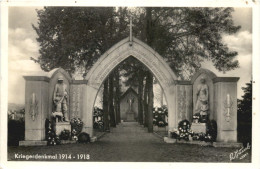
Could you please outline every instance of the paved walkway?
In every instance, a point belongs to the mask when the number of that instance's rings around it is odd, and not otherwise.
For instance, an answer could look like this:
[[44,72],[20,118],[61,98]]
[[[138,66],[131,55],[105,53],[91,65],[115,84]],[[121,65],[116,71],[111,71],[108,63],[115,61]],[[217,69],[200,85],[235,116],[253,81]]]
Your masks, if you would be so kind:
[[[76,155],[89,154],[91,159],[85,160],[83,159],[78,161],[100,161],[107,162],[105,161],[124,162],[229,162],[229,154],[237,150],[236,148],[223,148],[205,147],[197,145],[179,144],[168,144],[163,142],[162,138],[157,137],[152,133],[148,133],[147,129],[135,122],[123,122],[115,128],[111,128],[111,132],[106,134],[97,141],[93,143],[83,144],[69,144],[53,146],[22,147],[8,147],[8,160],[20,160],[15,158],[15,154],[18,153],[26,154],[30,155],[35,154],[71,154],[76,157],[78,156]],[[244,159],[240,160],[238,158],[237,162],[250,162],[250,152],[245,152],[249,154]],[[61,161],[72,161],[68,159],[58,160]]]
[[147,128],[145,128],[137,123],[138,122],[125,122],[121,123],[114,128],[111,128],[109,133],[106,134],[105,137],[101,138],[100,141],[105,142],[115,143],[119,143],[125,145],[134,144],[139,143],[137,144],[144,143],[163,143],[162,139],[157,137],[152,133],[148,133]]

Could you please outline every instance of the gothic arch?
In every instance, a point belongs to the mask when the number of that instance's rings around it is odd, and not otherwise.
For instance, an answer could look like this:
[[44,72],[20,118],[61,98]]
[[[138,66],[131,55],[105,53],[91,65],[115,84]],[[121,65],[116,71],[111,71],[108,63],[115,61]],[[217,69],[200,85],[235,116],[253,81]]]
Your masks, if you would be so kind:
[[158,80],[165,94],[166,100],[168,105],[169,113],[169,130],[173,129],[176,125],[175,116],[176,118],[175,101],[175,82],[177,79],[177,77],[160,55],[150,47],[146,44],[135,38],[130,42],[128,37],[116,44],[103,54],[100,58],[94,65],[88,73],[85,79],[87,80],[87,85],[85,95],[87,101],[83,109],[83,120],[85,123],[84,130],[92,135],[92,114],[94,104],[98,91],[101,86],[103,82],[109,74],[118,65],[124,60],[129,57],[132,56],[136,58],[148,68]]

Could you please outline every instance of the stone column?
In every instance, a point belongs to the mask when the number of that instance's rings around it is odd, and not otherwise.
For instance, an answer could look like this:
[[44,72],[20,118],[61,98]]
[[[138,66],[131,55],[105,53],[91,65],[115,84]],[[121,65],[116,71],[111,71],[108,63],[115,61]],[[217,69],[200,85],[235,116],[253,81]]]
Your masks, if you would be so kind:
[[[217,145],[215,146],[223,146],[222,142],[223,143],[236,143],[237,141],[237,81],[240,79],[237,77],[217,77],[213,79],[214,87],[214,110],[216,114],[217,130],[218,130],[217,137]],[[229,144],[224,144],[227,145]]]
[[168,87],[165,91],[166,101],[167,99],[168,115],[168,138],[170,138],[171,134],[170,136],[170,131],[172,131],[177,127],[176,120],[177,122],[176,117],[177,119],[176,112],[176,108],[175,110],[176,102],[176,97],[175,84],[172,84],[172,85]]
[[97,95],[98,89],[95,88],[88,85],[84,85],[83,88],[83,99],[84,103],[82,103],[83,105],[82,116],[82,120],[84,124],[83,125],[83,132],[85,132],[89,134],[93,141],[95,141],[95,137],[94,140],[93,139],[93,108],[95,100]]
[[85,104],[83,98],[85,92],[84,90],[84,86],[86,86],[87,82],[86,80],[73,80],[71,84],[70,85],[70,102],[69,106],[70,112],[70,119],[74,118],[78,118],[82,119],[83,115],[83,105]]
[[25,141],[21,141],[20,140],[19,145],[24,146],[43,145],[47,145],[47,141],[43,141],[45,140],[45,122],[48,112],[49,87],[49,78],[45,76],[24,76],[25,80],[26,80],[25,93]]

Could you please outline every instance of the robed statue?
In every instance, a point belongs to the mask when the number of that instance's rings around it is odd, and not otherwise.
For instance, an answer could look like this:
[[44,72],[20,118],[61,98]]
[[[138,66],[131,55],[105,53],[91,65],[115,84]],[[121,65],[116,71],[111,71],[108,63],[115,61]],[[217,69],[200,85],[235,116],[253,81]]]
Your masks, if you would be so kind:
[[207,118],[208,114],[209,104],[209,95],[208,84],[207,86],[206,81],[204,77],[201,77],[200,82],[201,83],[197,86],[196,97],[195,114],[200,114],[201,117],[203,117],[203,120],[207,120],[204,118]]

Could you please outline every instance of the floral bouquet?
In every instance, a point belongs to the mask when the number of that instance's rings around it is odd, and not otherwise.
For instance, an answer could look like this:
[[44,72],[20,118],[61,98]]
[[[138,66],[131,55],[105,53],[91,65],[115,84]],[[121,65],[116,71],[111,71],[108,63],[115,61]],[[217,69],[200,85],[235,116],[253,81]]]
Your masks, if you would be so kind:
[[175,131],[171,133],[172,137],[176,139],[183,139],[187,141],[189,140],[190,136],[193,136],[194,132],[189,128],[191,127],[189,121],[187,120],[182,120],[180,123],[179,121],[178,130],[175,129]]
[[200,116],[201,115],[197,113],[193,115],[193,123],[199,123]]
[[167,122],[165,121],[165,117],[168,116],[168,110],[166,106],[161,106],[163,107],[154,107],[153,110],[153,124],[158,126],[159,127],[163,127],[167,126]]
[[52,124],[51,126],[51,122],[47,119],[46,120],[46,125],[45,123],[46,127],[45,125],[46,129],[46,135],[47,145],[53,145],[53,146],[61,143],[60,142],[59,136],[57,136],[54,130]]
[[71,132],[71,139],[75,141],[79,140],[78,139],[77,132],[74,128]]
[[83,123],[81,119],[79,118],[73,118],[73,120],[72,118],[70,122],[71,126],[71,129],[72,131],[75,130],[75,135],[77,135],[81,132],[83,127]]
[[61,132],[60,136],[60,140],[69,140],[71,135],[70,136],[70,131],[65,129]]
[[99,107],[94,107],[94,116],[99,116],[99,117],[103,116],[103,109],[97,108]]

